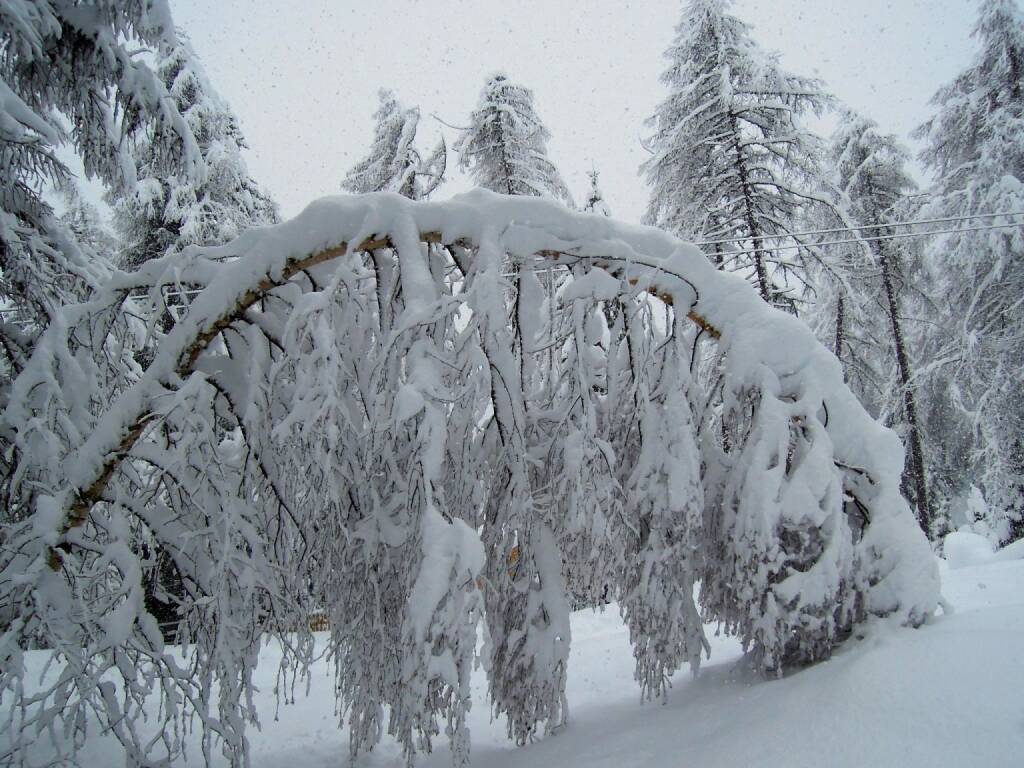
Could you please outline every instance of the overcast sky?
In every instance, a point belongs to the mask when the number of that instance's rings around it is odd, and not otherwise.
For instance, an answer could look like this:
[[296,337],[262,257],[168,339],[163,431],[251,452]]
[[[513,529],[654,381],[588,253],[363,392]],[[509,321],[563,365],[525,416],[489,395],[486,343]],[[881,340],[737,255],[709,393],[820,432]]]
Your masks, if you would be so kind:
[[[421,146],[427,148],[442,131],[452,144],[456,133],[429,117],[432,113],[455,125],[463,124],[475,105],[485,76],[500,69],[534,90],[538,113],[554,136],[548,150],[577,198],[584,198],[588,185],[586,174],[592,164],[600,171],[605,196],[617,218],[638,220],[648,196],[636,169],[646,156],[639,139],[645,134],[644,121],[665,93],[658,79],[682,6],[681,0],[438,0],[424,3],[407,0],[292,0],[171,0],[175,20],[190,36],[212,82],[237,113],[250,146],[248,160],[251,173],[279,201],[284,216],[292,216],[317,196],[336,193],[344,172],[368,150],[378,87],[392,88],[404,103],[422,108]],[[823,78],[833,94],[909,142],[908,132],[929,115],[928,99],[969,61],[973,48],[969,35],[976,5],[972,0],[735,0],[733,12],[752,25],[754,38],[766,49],[779,51],[788,70]],[[467,186],[458,177],[440,192],[444,197]]]

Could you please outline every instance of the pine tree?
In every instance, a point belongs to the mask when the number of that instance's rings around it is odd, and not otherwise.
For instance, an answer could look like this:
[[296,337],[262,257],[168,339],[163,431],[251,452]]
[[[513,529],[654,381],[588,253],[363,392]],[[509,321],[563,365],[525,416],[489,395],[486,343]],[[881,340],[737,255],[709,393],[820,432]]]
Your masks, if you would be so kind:
[[425,199],[441,184],[444,175],[447,153],[443,137],[428,157],[424,158],[414,146],[420,117],[418,108],[404,109],[391,91],[381,89],[379,93],[380,105],[374,116],[376,121],[373,144],[368,155],[350,170],[342,184],[343,189],[356,194],[384,191],[392,191],[412,199]]
[[[873,260],[870,274],[862,266],[857,276],[854,301],[861,316],[861,324],[871,321],[864,317],[879,307],[884,312],[886,328],[860,331],[861,339],[868,335],[886,339],[884,356],[895,358],[900,408],[892,408],[888,403],[880,404],[875,413],[902,411],[902,419],[906,425],[905,436],[909,451],[905,484],[917,508],[919,521],[926,532],[930,531],[933,515],[926,477],[921,423],[918,411],[916,388],[902,305],[907,278],[906,251],[899,242],[874,239],[894,234],[895,230],[884,225],[899,215],[899,206],[916,186],[906,170],[907,154],[891,135],[882,134],[874,122],[846,110],[841,116],[840,126],[832,138],[830,165],[835,168],[839,197],[838,206],[854,225],[872,227],[864,233],[869,239],[864,242]],[[844,357],[843,345],[837,344],[837,356]],[[844,302],[837,304],[837,313],[844,313]],[[887,361],[877,368],[888,370],[892,365]],[[878,400],[865,391],[861,397]],[[868,349],[860,354],[872,354]]]
[[592,169],[588,174],[591,186],[583,211],[590,213],[597,213],[604,216],[611,216],[611,210],[604,198],[604,196],[599,184],[599,173],[596,169]]
[[649,144],[653,154],[641,167],[652,190],[644,221],[690,240],[736,239],[745,253],[730,255],[724,247],[717,258],[723,265],[751,275],[764,300],[793,307],[807,279],[804,264],[810,253],[774,250],[784,242],[776,237],[799,230],[808,207],[828,206],[820,162],[822,142],[802,126],[801,119],[807,112],[820,113],[831,101],[818,80],[791,74],[778,67],[777,56],[763,52],[751,38],[749,26],[728,12],[731,0],[691,0],[685,8],[674,42],[665,53],[671,64],[660,77],[670,92],[647,123],[654,130]]
[[461,168],[468,171],[476,185],[503,194],[545,196],[561,200],[571,206],[572,198],[556,167],[548,157],[546,145],[551,136],[534,110],[532,91],[509,80],[507,76],[499,73],[489,78],[482,91],[477,109],[472,113],[469,127],[462,132],[456,145]]
[[[507,301],[512,324],[507,342],[513,355],[503,376],[512,376],[521,392],[522,421],[514,432],[500,431],[492,437],[516,458],[500,465],[488,510],[493,524],[486,536],[488,576],[495,589],[487,592],[487,619],[492,640],[490,674],[491,695],[495,713],[507,715],[510,738],[521,744],[532,738],[541,723],[547,732],[562,726],[568,716],[564,695],[569,649],[569,602],[565,597],[565,583],[582,575],[566,563],[567,551],[578,548],[583,531],[577,529],[549,490],[564,461],[542,459],[558,424],[571,421],[558,396],[559,365],[575,355],[560,356],[555,344],[559,325],[556,294],[569,280],[568,275],[534,271],[531,264],[509,265],[515,272]],[[532,92],[498,73],[487,80],[468,127],[460,135],[456,145],[460,163],[478,186],[501,194],[554,198],[572,206],[570,193],[545,148],[550,135],[534,110]],[[577,413],[570,429],[586,431],[594,423]],[[591,465],[583,460],[577,470],[585,475]],[[517,559],[513,569],[506,565],[512,552]]]
[[276,204],[253,182],[241,153],[247,146],[235,116],[210,85],[187,37],[180,33],[174,41],[161,47],[156,62],[157,71],[177,110],[183,115],[208,170],[201,180],[173,172],[163,159],[159,136],[150,131],[141,133],[132,152],[139,172],[139,182],[133,194],[111,196],[115,209],[115,223],[125,244],[124,265],[134,267],[150,259],[181,251],[189,245],[212,245],[227,242],[249,227],[274,223],[279,219]]
[[60,217],[60,221],[71,233],[81,248],[89,253],[91,259],[96,259],[111,263],[117,263],[118,242],[103,220],[97,207],[84,200],[76,183],[70,178],[61,190],[66,208]]
[[[56,150],[68,144],[80,157],[87,176],[101,179],[109,189],[128,190],[134,186],[136,175],[125,134],[148,126],[159,139],[155,148],[166,164],[184,175],[202,175],[203,163],[184,118],[168,104],[166,90],[150,68],[134,54],[135,48],[163,43],[172,32],[169,11],[163,0],[147,4],[113,0],[82,7],[49,1],[14,0],[5,4],[0,31],[0,301],[7,310],[0,325],[0,413],[6,404],[9,382],[28,363],[39,335],[61,305],[79,300],[107,280],[112,266],[107,254],[80,245],[73,230],[60,221],[42,195],[47,188],[68,189],[73,175]],[[13,436],[6,427],[0,429],[0,469],[4,491],[4,519],[18,517],[27,511],[8,492],[16,450],[11,445]]]
[[[951,380],[949,399],[960,411],[969,431],[969,462],[994,516],[991,527],[1002,541],[1024,534],[1024,392],[1020,384],[1020,372],[1024,366],[1024,305],[1019,301],[1024,287],[1024,232],[1018,223],[998,216],[971,220],[977,226],[1006,224],[1005,228],[949,234],[935,239],[930,255],[937,268],[943,309],[938,319],[947,342],[939,357],[955,361],[942,374]],[[928,216],[966,216],[1024,210],[1024,94],[1021,81],[1024,74],[1024,15],[1014,0],[983,0],[973,32],[979,49],[970,65],[931,99],[937,113],[915,132],[927,144],[920,157],[935,176],[932,200],[924,210]]]
[[[605,199],[599,183],[599,172],[593,168],[588,174],[591,186],[588,196],[583,208],[585,212],[598,214],[609,218],[612,214],[611,210]],[[616,322],[619,315],[626,310],[626,306],[620,297],[611,300],[602,302],[602,310],[605,316],[606,327],[611,331],[617,329],[617,333],[625,333],[625,326]]]
[[[101,178],[111,188],[130,191],[136,178],[124,134],[148,126],[158,138],[154,149],[164,163],[184,174],[202,174],[202,163],[193,138],[181,115],[165,102],[167,92],[158,78],[133,52],[136,47],[164,43],[172,33],[168,8],[162,0],[147,5],[119,0],[91,4],[86,8],[45,0],[38,2],[15,0],[5,6],[0,55],[0,155],[3,165],[0,181],[0,297],[14,309],[19,323],[36,331],[45,325],[55,308],[105,279],[107,265],[83,253],[41,196],[47,186],[65,187],[72,174],[56,152],[58,146],[70,143],[82,159],[87,176]],[[2,344],[9,366],[20,367],[24,351],[15,340]]]

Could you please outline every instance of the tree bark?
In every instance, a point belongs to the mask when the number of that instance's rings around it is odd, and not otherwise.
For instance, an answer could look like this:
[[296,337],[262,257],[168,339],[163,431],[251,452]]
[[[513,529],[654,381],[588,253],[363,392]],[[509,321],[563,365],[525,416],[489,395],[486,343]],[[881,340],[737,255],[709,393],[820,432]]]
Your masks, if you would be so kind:
[[895,288],[892,260],[879,241],[872,241],[872,249],[879,259],[882,269],[883,284],[886,295],[889,317],[893,338],[908,428],[908,439],[912,465],[909,469],[917,501],[918,520],[925,533],[929,534],[933,518],[927,487],[922,445],[914,391],[912,384],[912,371],[906,349],[906,344],[901,322],[899,296]]
[[836,321],[836,329],[834,347],[834,353],[842,365],[844,382],[848,380],[845,361],[843,361],[842,352],[845,341],[845,295],[841,290],[837,298]]
[[754,251],[753,257],[756,275],[760,294],[766,302],[771,303],[771,293],[769,289],[767,275],[763,257],[763,242],[761,230],[756,218],[753,200],[753,192],[751,188],[744,155],[740,143],[741,137],[736,116],[730,114],[730,121],[735,144],[737,172],[740,180],[744,203],[744,212]]

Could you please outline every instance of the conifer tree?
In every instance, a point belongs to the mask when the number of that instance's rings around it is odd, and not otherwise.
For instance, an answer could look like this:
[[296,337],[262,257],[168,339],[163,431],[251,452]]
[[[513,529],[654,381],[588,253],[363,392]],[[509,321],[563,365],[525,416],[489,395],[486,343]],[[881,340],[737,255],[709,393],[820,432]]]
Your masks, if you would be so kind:
[[[132,131],[147,128],[155,135],[155,152],[167,166],[184,175],[199,177],[205,171],[196,143],[182,116],[169,104],[162,82],[134,50],[167,42],[173,31],[167,6],[163,0],[145,4],[112,0],[81,7],[58,2],[13,0],[4,6],[0,28],[0,300],[8,309],[0,326],[0,413],[6,405],[9,381],[28,363],[39,335],[62,304],[80,300],[108,278],[111,268],[109,255],[88,247],[83,248],[76,238],[74,221],[61,222],[42,195],[47,188],[69,189],[72,173],[58,154],[58,147],[69,146],[79,155],[87,176],[101,179],[109,189],[131,190],[137,174],[124,137]],[[14,437],[6,427],[0,428],[0,469],[5,498],[3,519],[21,516],[26,510],[6,493],[16,453],[9,443]]]
[[[87,176],[101,178],[111,189],[132,190],[136,176],[125,133],[147,127],[155,136],[154,156],[184,175],[202,175],[202,162],[193,137],[180,113],[168,102],[162,82],[133,51],[137,46],[165,44],[173,34],[168,7],[162,0],[146,4],[116,0],[92,4],[85,9],[63,3],[14,0],[6,5],[0,30],[0,147],[4,171],[0,181],[0,294],[15,310],[20,323],[36,330],[45,325],[56,306],[77,297],[103,279],[107,266],[83,253],[41,196],[47,186],[65,187],[71,175],[56,148],[69,143],[81,157]],[[18,343],[3,344],[10,364],[19,367]]]
[[80,189],[73,179],[68,179],[61,190],[66,208],[60,217],[60,221],[71,233],[82,249],[89,252],[90,258],[116,263],[118,242],[103,220],[97,207],[83,199]]
[[[861,397],[877,403],[876,413],[901,412],[901,421],[906,425],[905,436],[909,457],[906,467],[905,487],[917,507],[918,517],[925,532],[930,530],[932,515],[913,368],[903,308],[903,295],[908,278],[907,249],[899,241],[878,239],[894,234],[896,230],[883,225],[899,216],[899,206],[916,186],[906,170],[907,154],[891,135],[882,134],[874,122],[846,110],[841,116],[840,126],[832,138],[830,163],[835,169],[839,197],[838,206],[853,224],[872,228],[864,231],[864,242],[871,256],[871,270],[861,268],[846,290],[857,291],[851,302],[843,300],[842,305],[855,304],[861,324],[871,323],[870,315],[880,309],[886,319],[881,328],[860,329],[860,338],[868,336],[885,340],[884,348],[874,350],[875,355],[881,352],[884,362],[876,369],[889,371],[894,358],[899,406],[895,408],[888,402],[878,403],[878,393],[863,392]],[[844,357],[842,345],[837,345],[837,356]],[[837,314],[846,311],[837,303]],[[862,350],[860,354],[871,355],[872,350]]]
[[572,198],[556,167],[548,157],[546,145],[551,136],[534,110],[532,91],[511,81],[506,75],[498,73],[488,79],[481,93],[477,109],[472,113],[469,127],[462,132],[456,145],[461,167],[468,171],[476,185],[503,194],[545,196],[561,200],[571,206]]
[[604,198],[604,196],[599,184],[599,173],[596,169],[592,169],[588,174],[591,186],[583,210],[590,213],[597,213],[604,216],[611,216],[611,210]]
[[391,91],[382,88],[379,92],[380,106],[373,116],[376,121],[373,144],[367,156],[356,164],[348,173],[342,184],[344,190],[357,194],[384,191],[395,192],[411,199],[425,199],[440,185],[444,176],[447,152],[443,137],[428,157],[423,158],[414,145],[420,117],[419,108],[404,108]]
[[[591,213],[595,213],[608,217],[612,216],[611,208],[607,203],[599,183],[599,172],[593,168],[588,174],[591,186],[583,211]],[[612,332],[625,333],[625,325],[617,322],[619,315],[626,310],[626,306],[620,297],[611,300],[602,302],[602,310],[605,316],[606,327]]]
[[[955,361],[940,374],[952,383],[949,399],[961,413],[968,430],[967,460],[991,508],[993,537],[1003,541],[1024,535],[1024,389],[1020,384],[1020,372],[1024,366],[1024,304],[1019,300],[1024,288],[1024,231],[1015,220],[995,216],[969,220],[959,227],[965,230],[935,238],[930,256],[938,271],[938,291],[943,297],[943,309],[937,319],[946,342],[937,358]],[[979,47],[970,65],[931,99],[937,113],[915,132],[926,144],[920,157],[936,177],[932,200],[924,210],[927,216],[967,216],[1024,210],[1024,15],[1015,0],[983,0],[972,33]],[[1001,225],[1006,228],[977,230],[978,225]]]
[[181,251],[188,246],[221,244],[235,237],[249,227],[274,223],[279,219],[276,204],[251,180],[241,151],[247,147],[236,117],[211,86],[187,37],[180,33],[174,41],[161,47],[157,59],[157,71],[177,110],[184,117],[208,170],[201,181],[172,171],[161,156],[158,136],[151,131],[140,133],[133,154],[139,173],[139,182],[134,193],[122,196],[110,195],[115,207],[115,223],[125,244],[124,266],[134,267],[150,259]]
[[[560,356],[554,345],[559,331],[556,315],[556,294],[570,280],[567,275],[536,271],[527,263],[515,268],[508,311],[512,321],[508,342],[526,421],[514,434],[502,432],[494,436],[516,458],[499,468],[488,513],[496,523],[485,538],[488,553],[487,574],[495,589],[487,592],[487,619],[492,639],[490,681],[494,711],[508,715],[509,736],[521,744],[532,738],[541,723],[547,731],[563,726],[568,714],[564,701],[570,637],[565,581],[577,578],[566,563],[565,554],[585,534],[575,527],[561,504],[545,492],[560,469],[542,458],[552,439],[561,403],[557,389],[559,364],[579,359],[574,350]],[[545,148],[550,135],[533,108],[533,92],[498,73],[487,80],[469,124],[455,144],[461,164],[477,185],[501,194],[553,198],[572,206],[571,195]],[[593,420],[581,417],[569,429],[594,428]],[[575,463],[567,462],[584,475],[592,465],[585,460]],[[581,379],[572,372],[568,378],[577,387]],[[513,555],[517,560],[511,570],[506,563]],[[564,320],[575,330],[573,320]]]
[[670,92],[647,123],[654,131],[649,144],[653,154],[641,167],[652,192],[644,221],[690,240],[737,240],[741,252],[730,256],[724,247],[717,258],[723,266],[749,274],[764,299],[793,308],[807,280],[805,264],[810,252],[774,249],[784,243],[777,236],[800,230],[808,208],[828,205],[820,162],[822,148],[820,140],[801,125],[804,114],[821,112],[831,102],[820,81],[785,72],[778,64],[777,56],[763,52],[751,38],[749,26],[729,13],[730,0],[691,0],[684,10],[675,39],[666,53],[670,63],[661,78]]

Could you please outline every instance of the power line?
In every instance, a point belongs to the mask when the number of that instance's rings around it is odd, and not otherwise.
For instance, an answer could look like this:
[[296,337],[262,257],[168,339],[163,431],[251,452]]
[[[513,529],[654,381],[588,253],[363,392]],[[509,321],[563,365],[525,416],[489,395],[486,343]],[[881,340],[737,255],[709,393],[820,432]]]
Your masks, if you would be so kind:
[[736,255],[755,254],[760,252],[836,245],[920,237],[926,237],[939,234],[960,233],[1012,228],[1021,224],[1008,224],[1006,225],[991,225],[976,227],[958,228],[925,232],[917,232],[899,233],[890,235],[848,239],[806,244],[795,244],[772,246],[759,249],[751,249],[731,251],[722,255],[728,257]]
[[[946,223],[1001,216],[1013,217],[1024,216],[1024,211],[1019,212],[1000,212],[941,218],[913,220],[861,226],[816,230],[779,234],[766,234],[759,237],[760,240],[771,240],[822,234],[832,234],[898,227],[905,227],[926,224]],[[741,237],[725,238],[692,242],[697,246],[702,246],[744,241],[753,239],[749,237]],[[927,232],[920,235],[937,234],[936,232]],[[1014,226],[1015,224],[998,226]]]

